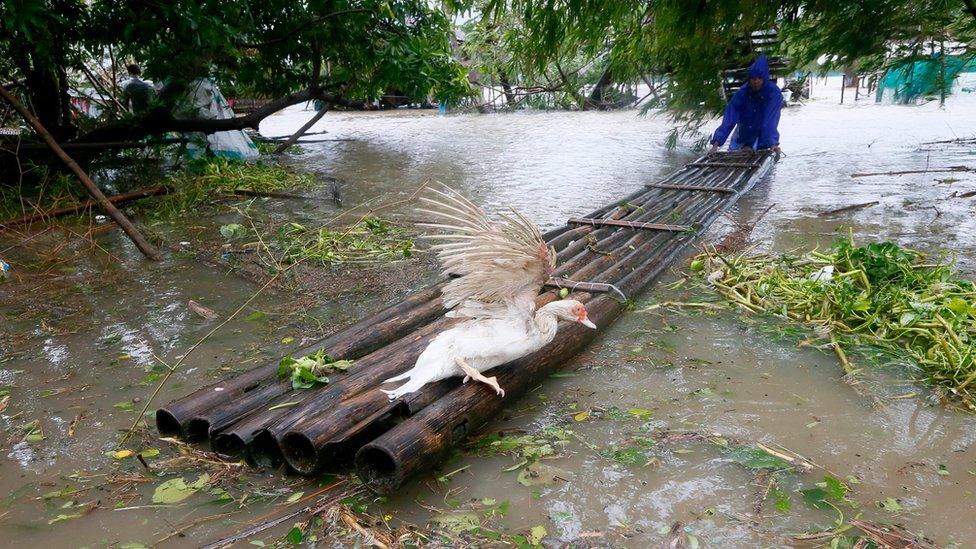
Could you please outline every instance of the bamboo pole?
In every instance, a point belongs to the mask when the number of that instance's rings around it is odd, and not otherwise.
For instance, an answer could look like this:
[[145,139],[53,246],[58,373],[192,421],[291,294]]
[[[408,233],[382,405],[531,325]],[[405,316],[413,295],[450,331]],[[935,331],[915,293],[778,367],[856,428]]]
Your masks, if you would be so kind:
[[[180,434],[200,437],[215,430],[209,425],[204,428],[203,422],[212,423],[215,419],[208,417],[211,412],[222,414],[221,406],[239,406],[239,414],[261,407],[273,399],[273,392],[254,393],[255,389],[268,385],[284,385],[282,393],[291,390],[277,379],[278,361],[274,361],[236,377],[204,387],[157,410],[156,417],[157,429],[164,435]],[[439,295],[442,283],[417,293],[368,317],[325,339],[297,351],[294,356],[304,356],[322,350],[337,358],[357,358],[371,352],[408,333],[427,321],[443,314],[443,309],[431,305]]]
[[[357,472],[370,489],[379,493],[387,493],[396,489],[409,478],[435,461],[462,438],[493,416],[505,404],[503,399],[487,397],[485,387],[466,383],[358,450],[355,461]],[[582,349],[596,334],[576,325],[562,326],[553,343],[536,353],[495,369],[492,373],[509,394],[516,395],[529,389],[538,379]],[[660,248],[642,266],[620,280],[621,284],[628,290],[639,292],[649,285],[677,254],[681,253],[692,236],[685,234],[665,235],[671,244]],[[586,295],[580,295],[597,326],[605,326],[623,311],[623,306],[605,295],[591,299]],[[705,209],[702,219],[707,225],[764,175],[765,169],[759,169],[740,192],[716,207]]]
[[152,260],[161,260],[162,256],[143,236],[136,228],[107,198],[78,164],[60,147],[56,141],[36,117],[15,97],[0,84],[0,96],[12,106],[33,128],[59,158],[75,175],[105,213],[118,224],[141,252],[148,258]]
[[[215,449],[231,448],[257,462],[273,463],[284,458],[299,472],[309,474],[343,454],[353,451],[366,439],[387,431],[399,418],[408,417],[405,424],[428,409],[437,406],[459,390],[457,378],[432,385],[392,404],[376,388],[380,381],[410,367],[433,336],[451,324],[451,320],[442,318],[421,328],[419,332],[401,338],[358,360],[352,373],[319,390],[273,395],[264,404],[296,404],[271,410],[255,407],[241,417],[236,417],[225,430],[209,428]],[[623,230],[616,227],[604,227],[588,233],[599,236],[598,243],[615,244],[618,249],[631,251],[619,257],[602,256],[584,251],[581,255],[592,254],[589,260],[576,265],[572,275],[595,273],[608,282],[620,284],[627,292],[640,290],[675,258],[694,236],[690,233],[671,233]],[[698,174],[696,178],[723,185],[730,182],[735,194],[731,196],[699,193],[685,193],[659,189],[635,193],[647,200],[637,208],[601,207],[607,214],[637,220],[662,215],[679,206],[687,219],[705,226],[753,185],[765,170],[725,168]],[[748,159],[766,166],[772,161],[768,156],[750,155]],[[592,300],[598,305],[609,300],[615,309],[620,304],[606,295]],[[569,231],[556,229],[545,236],[558,238]],[[559,254],[565,259],[576,245],[574,241]],[[552,292],[541,295],[540,302],[555,299]],[[586,302],[593,298],[588,294],[573,294]],[[688,179],[673,174],[665,180]],[[607,322],[616,316],[617,312],[607,313]],[[661,200],[662,196],[674,196],[673,201]],[[596,336],[586,331],[583,336]]]
[[[374,429],[379,418],[395,413],[399,405],[385,401],[385,395],[373,387],[368,387],[366,391],[331,406],[318,406],[321,411],[311,416],[301,412],[302,418],[277,438],[278,444],[285,459],[292,468],[302,474],[312,474],[343,453],[357,446],[356,442],[370,429]],[[630,273],[624,267],[639,267],[641,255],[636,253],[615,270],[623,275]],[[389,361],[401,361],[400,370],[412,367],[415,357],[409,356],[391,355]],[[426,387],[419,393],[433,401],[428,395],[442,391],[450,387]],[[540,298],[543,302],[555,298],[550,292]],[[636,239],[654,242],[653,238],[645,236]],[[718,198],[709,202],[719,203]],[[647,246],[639,248],[642,252]],[[313,406],[309,405],[310,413]]]

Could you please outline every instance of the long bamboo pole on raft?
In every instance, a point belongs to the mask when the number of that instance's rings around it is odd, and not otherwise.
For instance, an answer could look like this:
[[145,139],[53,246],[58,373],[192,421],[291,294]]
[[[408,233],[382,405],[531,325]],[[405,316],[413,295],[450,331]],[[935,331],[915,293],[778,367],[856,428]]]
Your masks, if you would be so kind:
[[14,108],[45,142],[59,159],[69,168],[101,208],[113,221],[119,225],[144,256],[152,260],[161,260],[162,256],[143,236],[127,217],[114,206],[95,184],[84,170],[62,149],[54,138],[34,115],[14,96],[0,84],[0,96]]
[[[447,450],[490,418],[507,403],[502,399],[491,398],[482,386],[466,384],[399,424],[359,450],[355,462],[359,477],[375,492],[387,493],[396,489],[412,476],[438,460]],[[539,378],[571,357],[597,335],[593,332],[584,332],[585,328],[572,324],[561,328],[553,343],[534,354],[500,367],[492,372],[511,395],[516,395],[529,389]],[[620,281],[625,290],[638,292],[646,288],[671,260],[683,251],[692,235],[673,235],[670,242],[645,262],[646,268],[635,269]],[[606,295],[591,299],[581,295],[591,316],[599,326],[610,322],[623,310],[623,306]],[[703,225],[708,225],[723,211],[760,179],[765,172],[764,168],[755,171],[749,182],[729,200],[707,212]]]
[[[311,474],[328,463],[343,451],[355,446],[355,441],[364,435],[363,431],[374,427],[372,423],[378,421],[386,414],[395,414],[398,404],[386,402],[385,395],[368,386],[369,392],[328,403],[323,402],[295,414],[301,417],[278,437],[279,449],[288,463],[299,473]],[[634,251],[619,258],[600,257],[583,268],[604,271],[606,282],[615,282],[614,277],[624,281],[634,272],[640,272],[642,263],[652,262],[657,255],[651,253],[651,260],[647,260],[647,252],[652,252],[672,236],[644,231],[622,230],[618,234],[631,237],[619,245],[620,249]],[[706,221],[710,212],[720,207],[724,200],[720,197],[696,195],[685,204],[690,217],[696,221]],[[384,366],[391,374],[410,367],[416,358],[411,354],[405,355],[392,353],[384,356]],[[423,349],[418,345],[412,352],[417,353]],[[691,240],[691,234],[679,240]],[[542,298],[554,298],[551,293]]]

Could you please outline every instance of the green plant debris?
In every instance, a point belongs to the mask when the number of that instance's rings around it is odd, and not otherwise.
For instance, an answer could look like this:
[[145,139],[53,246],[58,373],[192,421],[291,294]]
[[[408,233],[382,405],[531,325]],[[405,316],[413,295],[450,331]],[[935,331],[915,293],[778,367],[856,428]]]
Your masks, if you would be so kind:
[[840,505],[855,506],[855,504],[846,497],[850,490],[844,482],[830,475],[825,475],[823,482],[817,483],[814,487],[800,491],[805,502],[809,505],[817,509],[822,509],[835,508]]
[[218,157],[193,160],[181,171],[171,175],[167,179],[166,184],[172,188],[172,192],[154,201],[147,207],[149,216],[161,220],[197,214],[200,207],[212,203],[214,199],[233,194],[238,190],[269,192],[285,189],[310,188],[316,183],[312,175],[294,171],[271,162],[262,161],[250,163]]
[[170,479],[157,486],[154,491],[152,498],[153,504],[173,504],[181,502],[206,486],[209,481],[209,474],[203,473],[194,483],[189,484],[181,477]]
[[791,469],[792,465],[784,459],[773,455],[757,447],[745,445],[731,447],[727,452],[727,456],[734,462],[750,469],[770,469],[774,470]]
[[278,243],[281,248],[281,257],[284,262],[294,262],[300,260],[310,260],[325,264],[350,263],[366,263],[399,259],[412,257],[414,243],[406,237],[403,230],[387,220],[367,216],[352,226],[341,228],[322,228],[311,230],[297,223],[287,223],[278,230]]
[[459,534],[480,528],[481,524],[479,517],[474,513],[467,512],[465,513],[446,513],[434,516],[430,522],[432,526],[449,532],[455,534]]
[[882,509],[889,512],[894,513],[898,512],[903,511],[903,508],[897,500],[890,497],[878,502],[878,506]]
[[319,384],[328,384],[330,380],[326,374],[347,371],[354,363],[350,360],[338,360],[328,355],[322,349],[312,354],[298,358],[287,356],[280,361],[277,372],[280,379],[291,378],[293,389],[307,389]]
[[513,471],[537,461],[545,457],[555,455],[558,448],[565,446],[573,435],[572,431],[557,427],[550,427],[543,430],[541,434],[512,436],[499,433],[492,433],[481,438],[471,444],[469,448],[477,453],[484,455],[501,454],[511,454],[521,459],[515,465],[506,470]]
[[800,255],[745,255],[725,257],[711,249],[697,258],[706,262],[707,281],[725,298],[750,311],[775,315],[807,326],[832,347],[848,373],[855,372],[842,347],[857,345],[863,348],[870,346],[895,361],[907,356],[919,367],[917,377],[944,390],[969,410],[976,411],[976,349],[971,335],[976,329],[976,287],[973,282],[958,279],[951,263],[926,261],[923,255],[890,242],[872,243],[858,248],[849,238],[838,242],[826,253],[815,251]]

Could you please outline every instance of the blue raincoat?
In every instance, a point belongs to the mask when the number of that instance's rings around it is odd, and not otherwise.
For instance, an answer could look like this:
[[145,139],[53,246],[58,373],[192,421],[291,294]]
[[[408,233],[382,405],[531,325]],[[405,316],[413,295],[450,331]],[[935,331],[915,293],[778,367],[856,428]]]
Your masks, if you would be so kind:
[[735,128],[729,148],[735,150],[747,146],[757,150],[779,145],[778,125],[783,100],[781,91],[775,83],[769,79],[769,70],[765,55],[762,55],[751,65],[748,72],[749,78],[756,77],[762,78],[764,83],[760,91],[753,91],[747,82],[734,94],[725,110],[722,123],[713,135],[711,143],[722,146]]

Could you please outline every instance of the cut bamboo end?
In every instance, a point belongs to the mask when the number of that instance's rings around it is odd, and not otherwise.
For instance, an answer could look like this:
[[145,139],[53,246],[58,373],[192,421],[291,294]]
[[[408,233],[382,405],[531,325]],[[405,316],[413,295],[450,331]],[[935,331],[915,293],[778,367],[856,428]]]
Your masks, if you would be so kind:
[[245,453],[245,457],[248,462],[258,466],[277,467],[286,462],[280,446],[274,436],[265,429],[257,434],[252,442],[247,448]]
[[244,456],[246,449],[246,443],[239,435],[233,433],[229,434],[216,434],[211,441],[211,447],[214,452],[224,455],[235,457]]
[[162,436],[166,437],[178,435],[182,434],[180,423],[176,416],[169,410],[165,408],[157,409],[155,419],[157,430]]
[[195,417],[186,422],[182,428],[184,438],[189,442],[197,442],[205,440],[208,438],[210,429],[210,423],[206,418]]
[[298,473],[304,475],[311,475],[317,471],[319,463],[319,455],[314,443],[310,438],[302,433],[296,432],[287,432],[281,439],[279,446],[282,452],[284,460]]
[[358,451],[355,458],[355,467],[358,475],[364,484],[372,491],[378,494],[387,494],[397,489],[405,480],[403,473],[395,456],[383,447],[373,444],[367,444]]

